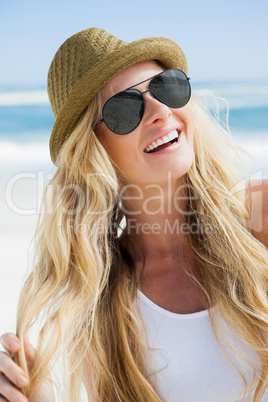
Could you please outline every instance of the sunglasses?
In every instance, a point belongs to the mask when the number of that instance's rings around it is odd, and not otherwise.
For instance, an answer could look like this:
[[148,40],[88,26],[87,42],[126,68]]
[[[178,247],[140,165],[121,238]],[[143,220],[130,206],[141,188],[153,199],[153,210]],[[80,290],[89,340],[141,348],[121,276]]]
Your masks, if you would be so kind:
[[[184,72],[178,69],[168,69],[150,78],[132,86],[108,99],[104,105],[102,111],[103,118],[97,122],[96,122],[94,126],[104,122],[109,129],[116,134],[123,135],[130,133],[138,126],[142,119],[144,112],[144,99],[143,94],[150,92],[155,99],[169,107],[176,108],[181,108],[187,104],[191,95],[191,89],[189,79]],[[149,89],[143,92],[133,88],[138,85],[143,83],[150,80]]]

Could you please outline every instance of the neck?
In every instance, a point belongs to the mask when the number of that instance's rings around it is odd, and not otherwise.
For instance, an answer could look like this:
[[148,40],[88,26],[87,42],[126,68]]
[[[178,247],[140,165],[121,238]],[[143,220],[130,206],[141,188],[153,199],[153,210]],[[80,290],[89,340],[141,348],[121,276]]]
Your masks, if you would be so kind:
[[180,255],[180,249],[186,246],[188,237],[191,232],[191,229],[185,219],[188,213],[186,210],[187,194],[187,189],[182,181],[173,183],[170,181],[165,187],[158,185],[152,185],[140,187],[138,194],[136,187],[124,192],[124,202],[123,206],[126,217],[126,227],[124,233],[125,238],[132,238],[137,244],[141,245],[145,258],[153,256],[164,257],[168,255]]
[[200,295],[200,290],[193,278],[195,274],[195,261],[193,253],[189,245],[189,239],[192,229],[186,221],[187,213],[186,209],[187,195],[187,188],[181,184],[171,188],[161,189],[161,193],[152,187],[142,192],[143,197],[137,197],[137,193],[131,196],[125,197],[129,202],[124,204],[126,216],[126,226],[121,239],[124,243],[133,259],[140,278],[140,290],[148,297],[159,305],[171,311],[184,313],[202,310],[204,305]]

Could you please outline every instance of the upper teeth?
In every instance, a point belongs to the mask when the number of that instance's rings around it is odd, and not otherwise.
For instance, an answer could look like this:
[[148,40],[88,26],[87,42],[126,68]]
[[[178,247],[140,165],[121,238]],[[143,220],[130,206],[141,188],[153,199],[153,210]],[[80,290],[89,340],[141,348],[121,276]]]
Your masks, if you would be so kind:
[[162,139],[159,139],[154,142],[151,143],[145,150],[145,152],[149,152],[158,147],[176,138],[178,138],[178,134],[177,130],[173,130],[173,131],[164,136]]

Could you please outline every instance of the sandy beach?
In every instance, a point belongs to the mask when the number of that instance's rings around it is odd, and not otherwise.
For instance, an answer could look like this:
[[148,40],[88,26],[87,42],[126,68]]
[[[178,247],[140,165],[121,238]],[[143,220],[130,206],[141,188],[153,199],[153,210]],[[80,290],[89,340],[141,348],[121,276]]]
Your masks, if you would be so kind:
[[0,327],[0,334],[9,331],[15,331],[16,327],[16,313],[18,298],[22,284],[31,265],[32,253],[30,245],[35,232],[38,215],[38,210],[43,190],[44,182],[41,178],[46,178],[52,168],[47,150],[47,155],[40,155],[27,160],[21,161],[17,165],[15,158],[9,158],[9,163],[2,154],[0,160],[0,256],[0,308],[1,312]]

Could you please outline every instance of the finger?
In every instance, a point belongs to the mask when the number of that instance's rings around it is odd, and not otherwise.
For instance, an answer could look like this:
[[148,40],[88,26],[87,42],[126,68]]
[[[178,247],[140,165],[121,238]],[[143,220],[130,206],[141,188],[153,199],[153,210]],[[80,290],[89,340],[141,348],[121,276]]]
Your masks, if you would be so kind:
[[9,353],[14,353],[19,351],[20,350],[21,344],[18,338],[15,334],[11,333],[7,333],[3,335],[2,335],[0,339],[0,341],[4,349]]
[[[23,387],[28,383],[28,379],[26,375],[20,367],[4,352],[0,352],[0,372],[12,383],[19,387]],[[3,393],[0,387],[0,393],[4,394]]]
[[25,355],[28,362],[32,363],[34,360],[36,356],[36,352],[37,352],[35,348],[31,345],[26,335],[24,337],[24,345]]
[[4,398],[0,400],[6,401],[5,400],[12,402],[26,402],[29,400],[21,394],[14,386],[14,385],[10,383],[6,377],[2,374],[0,374],[0,386],[1,398]]

